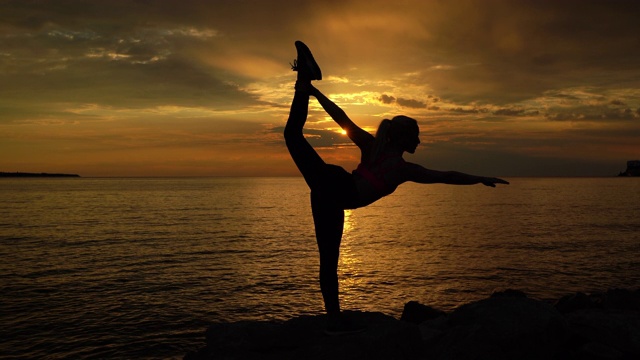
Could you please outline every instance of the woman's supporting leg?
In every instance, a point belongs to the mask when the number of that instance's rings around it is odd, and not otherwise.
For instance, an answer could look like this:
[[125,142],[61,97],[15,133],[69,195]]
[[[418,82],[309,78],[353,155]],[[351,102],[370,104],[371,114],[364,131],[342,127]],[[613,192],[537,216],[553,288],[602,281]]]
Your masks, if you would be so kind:
[[340,309],[338,291],[339,291],[337,271],[338,267],[339,251],[343,229],[344,219],[344,210],[326,201],[325,197],[321,194],[311,192],[311,203],[317,242],[320,255],[320,285],[325,305],[326,312],[330,315],[339,315]]

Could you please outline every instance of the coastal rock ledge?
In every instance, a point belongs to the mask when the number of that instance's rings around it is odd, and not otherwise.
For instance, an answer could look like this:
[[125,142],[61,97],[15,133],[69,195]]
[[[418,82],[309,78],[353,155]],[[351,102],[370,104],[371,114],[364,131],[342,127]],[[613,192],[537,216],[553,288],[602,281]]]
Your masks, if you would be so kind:
[[590,294],[578,293],[566,296],[553,303],[533,299],[517,289],[494,293],[490,298],[463,305],[448,314],[413,301],[406,304],[400,320],[378,312],[345,311],[355,324],[364,325],[366,330],[348,335],[330,336],[324,334],[325,316],[300,316],[284,322],[242,322],[213,324],[206,330],[206,346],[196,352],[186,354],[184,360],[253,359],[392,359],[439,359],[469,360],[554,359],[625,360],[640,359],[640,290],[613,289],[603,293]]

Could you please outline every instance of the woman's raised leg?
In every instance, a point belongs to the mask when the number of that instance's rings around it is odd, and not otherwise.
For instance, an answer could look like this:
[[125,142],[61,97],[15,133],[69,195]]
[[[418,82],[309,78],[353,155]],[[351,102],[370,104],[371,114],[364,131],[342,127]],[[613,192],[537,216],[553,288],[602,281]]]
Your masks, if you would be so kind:
[[321,71],[309,49],[303,42],[296,41],[297,58],[294,62],[292,69],[297,71],[297,79],[294,97],[292,102],[288,120],[284,130],[284,136],[287,147],[296,165],[302,174],[307,183],[312,190],[322,183],[320,179],[325,163],[304,137],[303,132],[303,128],[308,115],[309,99],[310,94],[308,89],[312,80],[321,80],[322,76]]
[[337,272],[339,256],[339,250],[342,236],[344,220],[344,210],[332,196],[334,187],[339,185],[333,183],[335,176],[330,172],[331,166],[326,164],[304,137],[303,130],[308,114],[310,81],[321,79],[321,74],[319,69],[306,45],[296,41],[296,47],[298,51],[298,59],[297,64],[298,80],[288,120],[284,132],[285,142],[294,162],[302,174],[311,191],[311,204],[317,243],[320,255],[320,285],[326,310],[329,316],[329,320],[335,327],[340,325],[340,308],[338,292],[338,279]]
[[323,169],[325,163],[305,138],[303,134],[303,128],[307,118],[309,102],[309,95],[301,91],[296,91],[294,95],[288,120],[285,126],[284,133],[285,143],[294,162],[300,171],[308,185],[312,189],[320,184],[320,173]]

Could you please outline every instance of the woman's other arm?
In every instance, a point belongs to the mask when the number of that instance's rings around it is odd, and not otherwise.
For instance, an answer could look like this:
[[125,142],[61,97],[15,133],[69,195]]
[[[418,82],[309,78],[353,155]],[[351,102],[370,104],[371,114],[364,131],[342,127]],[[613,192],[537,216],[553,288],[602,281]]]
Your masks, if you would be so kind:
[[455,171],[440,171],[428,169],[417,164],[407,163],[403,170],[406,181],[410,181],[427,184],[430,183],[440,183],[456,185],[465,185],[482,184],[486,186],[494,187],[498,184],[509,184],[508,182],[502,179],[493,177],[486,177],[467,174]]

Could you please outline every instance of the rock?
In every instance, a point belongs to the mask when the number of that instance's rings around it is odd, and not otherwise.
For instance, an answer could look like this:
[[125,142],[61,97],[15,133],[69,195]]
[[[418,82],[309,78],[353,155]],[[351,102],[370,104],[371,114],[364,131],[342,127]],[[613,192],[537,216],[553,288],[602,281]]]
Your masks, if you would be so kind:
[[[584,355],[587,352],[593,355],[586,358],[603,359],[611,358],[606,356],[595,356],[596,353],[602,353],[602,351],[593,351],[593,349],[611,349],[616,351],[609,350],[605,352],[610,355],[616,353],[623,354],[619,357],[612,357],[622,359],[640,359],[640,312],[611,309],[585,309],[573,312],[566,315],[570,329],[571,341],[576,348],[576,353]],[[586,356],[578,356],[579,359]]]
[[578,293],[567,295],[561,298],[556,302],[555,306],[558,311],[564,314],[579,310],[593,308],[597,307],[596,303],[587,295],[579,291]]
[[507,290],[494,292],[491,296],[493,298],[526,298],[527,296],[525,293],[519,290],[511,289],[505,289]]
[[418,350],[420,345],[420,333],[417,325],[401,321],[381,313],[367,312],[345,312],[355,324],[367,326],[364,331],[348,335],[330,336],[324,334],[325,316],[302,316],[282,323],[270,322],[246,322],[213,324],[207,331],[207,346],[196,353],[186,355],[186,360],[241,359],[311,359],[417,359]]
[[640,311],[640,290],[632,291],[625,289],[609,289],[605,295],[603,301],[603,307],[606,309],[625,310]]
[[615,349],[603,344],[594,342],[590,342],[583,345],[579,347],[575,353],[574,358],[585,360],[622,360],[626,358],[623,353]]
[[514,297],[506,296],[498,296],[462,306],[451,313],[441,328],[442,334],[435,347],[427,351],[426,358],[437,359],[553,359],[563,343],[567,325],[565,320],[560,313],[547,303],[519,296]]
[[415,324],[419,324],[425,321],[434,319],[442,316],[446,316],[446,313],[443,311],[435,309],[426,305],[421,304],[415,301],[411,301],[405,304],[400,320],[408,322]]
[[578,293],[561,298],[554,306],[528,297],[519,290],[508,290],[495,293],[489,298],[461,306],[448,314],[413,301],[405,304],[401,320],[376,312],[345,312],[356,325],[366,325],[366,331],[340,336],[326,336],[323,331],[326,325],[326,316],[300,316],[284,322],[254,321],[212,324],[206,332],[206,347],[185,356],[187,360],[246,359],[286,360],[291,359],[337,359],[484,360],[521,359],[580,360],[623,360],[640,359],[640,292],[614,289],[606,292],[590,294]]
[[603,293],[593,293],[589,295],[581,292],[565,296],[558,300],[555,305],[558,310],[563,313],[567,313],[578,310],[598,308],[624,310],[640,311],[640,290],[633,291],[625,289],[611,289]]

